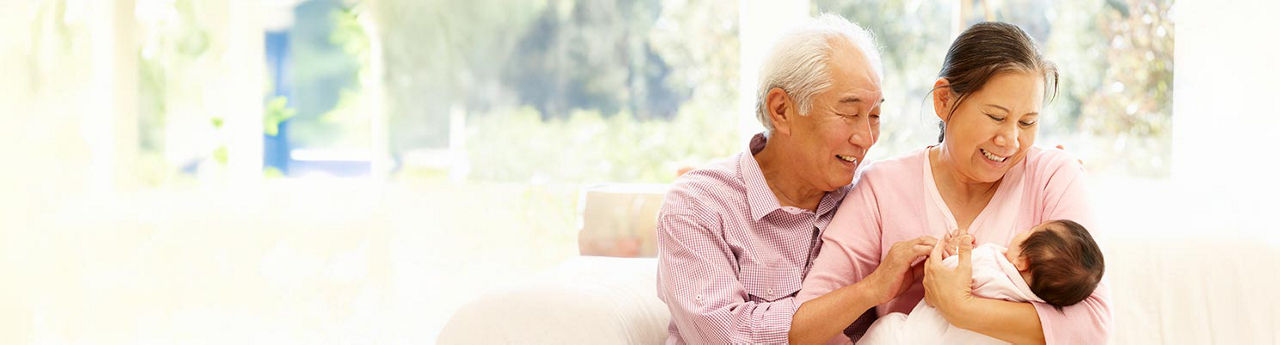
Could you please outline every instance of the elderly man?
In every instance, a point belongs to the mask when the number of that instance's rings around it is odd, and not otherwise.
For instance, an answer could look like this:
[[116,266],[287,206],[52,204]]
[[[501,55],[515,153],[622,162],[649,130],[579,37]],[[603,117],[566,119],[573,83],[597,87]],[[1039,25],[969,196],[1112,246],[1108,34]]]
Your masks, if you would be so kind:
[[757,98],[757,116],[766,130],[752,138],[746,152],[688,173],[676,181],[664,201],[657,227],[659,255],[658,294],[672,312],[668,343],[776,343],[826,341],[816,334],[834,334],[857,319],[861,312],[896,295],[912,280],[911,261],[927,255],[935,241],[927,237],[896,244],[876,271],[858,283],[864,286],[829,297],[845,308],[809,309],[798,315],[795,296],[820,246],[820,237],[851,185],[856,168],[878,138],[881,97],[880,58],[873,39],[865,30],[835,15],[824,15],[808,21],[779,38],[762,69]]

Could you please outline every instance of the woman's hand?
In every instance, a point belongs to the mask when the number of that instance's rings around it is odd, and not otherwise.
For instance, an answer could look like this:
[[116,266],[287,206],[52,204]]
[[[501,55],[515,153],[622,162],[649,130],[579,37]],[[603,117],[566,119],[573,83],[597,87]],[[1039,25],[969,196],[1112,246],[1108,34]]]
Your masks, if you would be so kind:
[[926,303],[938,309],[949,322],[955,323],[954,318],[962,314],[959,310],[969,301],[973,300],[972,289],[972,265],[970,257],[973,246],[972,236],[964,232],[952,234],[953,239],[951,243],[957,247],[959,258],[957,267],[953,269],[946,267],[941,263],[946,250],[947,242],[941,241],[937,242],[925,263],[923,286],[925,290],[925,299]]
[[876,290],[876,295],[878,299],[877,305],[885,303],[903,293],[915,281],[916,277],[923,275],[922,266],[917,265],[913,270],[913,265],[921,258],[927,256],[930,252],[939,242],[936,238],[929,236],[922,236],[915,239],[898,242],[892,245],[887,255],[874,272],[868,275],[867,279]]

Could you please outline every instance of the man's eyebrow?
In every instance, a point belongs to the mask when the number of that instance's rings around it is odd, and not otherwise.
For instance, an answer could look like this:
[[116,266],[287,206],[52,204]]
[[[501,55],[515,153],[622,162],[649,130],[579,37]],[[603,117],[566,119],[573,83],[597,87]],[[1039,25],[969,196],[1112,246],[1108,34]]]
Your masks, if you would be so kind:
[[[862,102],[862,99],[855,96],[850,96],[843,98],[838,102],[841,103],[858,103]],[[881,104],[885,102],[885,99],[881,98],[877,103],[877,104]]]

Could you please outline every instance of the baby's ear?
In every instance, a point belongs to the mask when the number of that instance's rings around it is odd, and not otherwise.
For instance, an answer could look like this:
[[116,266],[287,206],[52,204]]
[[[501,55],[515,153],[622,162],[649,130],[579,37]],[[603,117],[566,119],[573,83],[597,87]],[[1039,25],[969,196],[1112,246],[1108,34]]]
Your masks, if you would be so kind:
[[1028,266],[1026,258],[1022,255],[1018,255],[1012,263],[1013,263],[1016,269],[1020,272],[1024,272],[1028,270]]

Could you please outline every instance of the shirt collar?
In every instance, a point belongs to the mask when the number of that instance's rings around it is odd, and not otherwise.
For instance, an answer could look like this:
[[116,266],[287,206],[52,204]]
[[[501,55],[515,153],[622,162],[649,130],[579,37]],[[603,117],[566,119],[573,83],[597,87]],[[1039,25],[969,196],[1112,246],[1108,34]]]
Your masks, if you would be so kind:
[[820,217],[828,213],[836,210],[843,200],[844,197],[851,188],[852,184],[841,187],[834,191],[826,192],[823,198],[817,208],[817,215]]
[[[753,220],[758,221],[770,213],[781,208],[776,196],[769,187],[758,162],[754,159],[754,155],[763,149],[767,140],[763,133],[758,133],[751,138],[748,151],[741,154],[739,158],[739,172],[747,192],[747,198]],[[834,191],[825,193],[818,206],[816,214],[819,218],[836,209],[851,186],[847,185]]]
[[748,151],[741,154],[739,164],[740,174],[746,188],[748,202],[753,220],[758,221],[770,213],[780,208],[780,204],[765,180],[763,173],[758,163],[754,158],[754,154],[764,149],[766,139],[762,133],[758,133],[751,139]]

